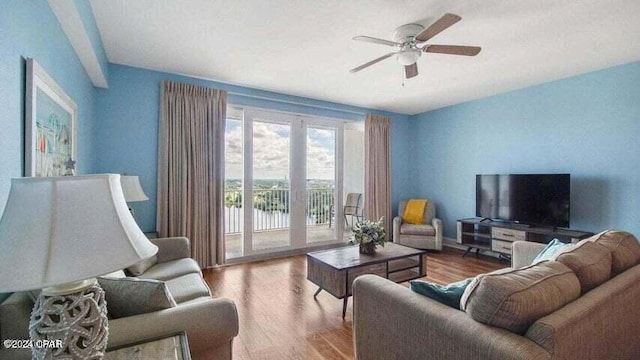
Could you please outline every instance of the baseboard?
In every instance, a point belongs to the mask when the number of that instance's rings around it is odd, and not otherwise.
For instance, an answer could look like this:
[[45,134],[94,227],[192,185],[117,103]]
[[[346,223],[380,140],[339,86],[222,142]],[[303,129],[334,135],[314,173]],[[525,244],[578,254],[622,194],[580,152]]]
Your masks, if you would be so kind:
[[[268,260],[274,259],[305,254],[309,252],[328,249],[346,245],[346,243],[332,243],[309,247],[289,250],[271,253],[251,255],[228,260],[223,266],[233,265],[250,262]],[[465,251],[468,247],[457,243],[456,239],[453,238],[443,237],[443,246]],[[499,258],[499,254],[489,251],[482,251],[482,255],[486,255],[492,257]]]
[[[458,244],[456,239],[453,238],[443,237],[443,246],[460,250],[466,251],[467,247],[461,244]],[[497,253],[490,251],[484,250],[480,253],[483,255],[494,257],[499,259],[499,253]]]
[[251,262],[269,260],[293,256],[302,255],[314,251],[325,250],[348,245],[346,242],[330,242],[332,243],[309,246],[301,248],[266,253],[250,255],[231,259],[228,259],[223,266],[233,265]]
[[443,237],[443,246],[447,246],[447,247],[456,249],[461,250],[465,250],[468,248],[465,246],[457,243],[456,239],[453,238]]

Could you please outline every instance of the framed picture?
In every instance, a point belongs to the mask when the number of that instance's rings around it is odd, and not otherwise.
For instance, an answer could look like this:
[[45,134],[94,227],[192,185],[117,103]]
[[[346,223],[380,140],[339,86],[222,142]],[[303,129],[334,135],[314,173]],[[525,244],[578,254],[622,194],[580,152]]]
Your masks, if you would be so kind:
[[26,111],[25,138],[25,176],[36,176],[40,177],[69,175],[66,164],[72,164],[76,157],[76,127],[77,107],[75,103],[35,60],[27,58],[25,106]]

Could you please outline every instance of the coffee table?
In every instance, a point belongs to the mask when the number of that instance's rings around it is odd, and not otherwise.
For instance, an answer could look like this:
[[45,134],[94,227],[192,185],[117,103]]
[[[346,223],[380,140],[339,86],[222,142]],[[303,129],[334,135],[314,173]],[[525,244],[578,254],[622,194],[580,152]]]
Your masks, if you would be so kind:
[[307,253],[307,279],[320,287],[314,295],[314,299],[323,289],[335,297],[343,300],[343,306],[342,317],[345,317],[348,299],[352,294],[352,287],[353,281],[357,276],[365,274],[375,274],[393,281],[399,283],[426,276],[427,251],[408,247],[392,243],[386,243],[384,247],[378,247],[373,255],[360,254],[358,246],[347,246],[326,250]]

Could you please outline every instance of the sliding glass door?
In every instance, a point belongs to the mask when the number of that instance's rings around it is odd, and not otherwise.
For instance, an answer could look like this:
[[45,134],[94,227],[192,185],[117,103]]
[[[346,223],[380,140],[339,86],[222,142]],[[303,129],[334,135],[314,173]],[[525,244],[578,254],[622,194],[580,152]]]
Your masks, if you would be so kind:
[[340,202],[336,201],[338,192],[336,179],[338,175],[336,164],[338,159],[337,152],[337,138],[340,128],[330,127],[317,122],[309,121],[305,125],[306,135],[305,154],[306,176],[305,180],[306,202],[306,243],[312,243],[323,242],[338,239],[337,228],[334,218]]
[[245,236],[245,248],[254,251],[276,248],[288,248],[291,244],[291,215],[292,205],[291,201],[292,185],[291,179],[292,123],[283,118],[276,121],[262,118],[257,114],[249,113],[251,125],[251,134],[245,132],[245,138],[252,139],[249,143],[251,152],[247,155],[251,157],[250,168],[245,164],[247,184],[252,184],[245,188],[245,197],[248,201],[244,216],[250,226],[244,230],[252,236]]
[[334,219],[343,219],[343,140],[344,126],[343,122],[254,109],[228,111],[234,118],[228,119],[225,144],[226,177],[225,181],[226,239],[227,259],[295,249],[343,240],[344,223]]

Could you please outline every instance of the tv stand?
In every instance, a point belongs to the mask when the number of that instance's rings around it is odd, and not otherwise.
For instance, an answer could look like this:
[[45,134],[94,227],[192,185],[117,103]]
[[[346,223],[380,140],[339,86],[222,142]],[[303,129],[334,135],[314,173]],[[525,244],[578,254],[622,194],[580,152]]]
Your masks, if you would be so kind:
[[491,222],[494,221],[490,218],[483,218],[479,221],[482,223],[483,222],[488,222],[486,221]]
[[556,238],[561,241],[567,243],[575,243],[594,234],[589,232],[567,229],[562,229],[520,224],[488,220],[485,218],[470,218],[457,220],[457,243],[467,247],[467,251],[464,253],[463,257],[475,249],[477,257],[481,251],[490,251],[498,253],[501,258],[510,258],[511,254],[511,249],[513,241],[528,241],[542,243],[547,243]]

